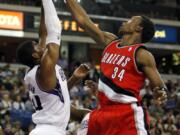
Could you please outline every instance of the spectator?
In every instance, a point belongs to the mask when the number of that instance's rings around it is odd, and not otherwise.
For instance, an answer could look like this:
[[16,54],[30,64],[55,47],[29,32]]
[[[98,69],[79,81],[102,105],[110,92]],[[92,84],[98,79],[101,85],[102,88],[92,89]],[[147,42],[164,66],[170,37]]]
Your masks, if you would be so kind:
[[[165,19],[173,19],[177,20],[179,18],[178,11],[176,15],[175,13],[177,8],[177,11],[180,4],[179,0],[170,0],[172,1],[166,0],[132,0],[128,1],[116,0],[112,0],[107,3],[101,3],[97,2],[94,0],[84,1],[86,0],[81,0],[81,3],[86,10],[89,14],[93,14],[104,15],[122,17],[130,17],[130,15],[143,14],[141,13],[145,14],[150,17],[154,17],[160,19],[158,18]],[[40,5],[41,5],[39,0],[0,0],[1,3],[4,3],[16,5],[35,6],[40,7]],[[56,7],[58,7],[58,9],[62,11],[66,11],[66,9],[63,0],[54,0]],[[4,54],[1,54],[1,61],[5,61],[5,57]],[[171,13],[167,12],[170,11],[171,11]],[[153,16],[152,16],[152,12],[153,12]]]
[[20,95],[16,95],[15,100],[13,103],[13,107],[12,105],[13,109],[24,111],[25,111],[25,106],[24,101],[23,103]]
[[178,117],[177,115],[176,122],[176,127],[179,131],[180,129],[180,114]]
[[21,128],[21,123],[18,121],[17,120],[14,124],[15,130],[14,132],[16,133],[13,135],[25,135],[25,132],[21,129],[22,127]]
[[11,113],[7,112],[3,115],[2,114],[2,119],[0,123],[0,124],[3,128],[6,127],[7,124],[11,124],[12,121],[11,120],[10,114]]
[[2,99],[0,103],[0,113],[3,115],[7,113],[7,112],[11,110],[12,104],[12,102],[9,95],[9,92],[7,92],[3,94]]
[[175,135],[177,133],[177,129],[175,123],[174,125],[174,120],[173,119],[169,117],[166,124],[164,124],[164,129],[166,133],[171,133],[169,134]]
[[[0,105],[0,125],[4,131],[4,135],[22,135],[27,134],[31,131],[34,126],[31,122],[31,112],[33,111],[32,107],[31,102],[28,97],[28,92],[26,91],[21,79],[18,78],[21,77],[25,74],[26,69],[17,69],[17,71],[10,69],[12,65],[7,65],[6,71],[4,67],[0,68],[0,80],[6,80],[8,76],[8,80],[12,85],[12,90],[5,89],[4,85],[5,84],[1,83],[0,92],[0,98],[1,96]],[[169,94],[169,99],[167,103],[164,108],[160,108],[154,104],[153,105],[152,92],[148,85],[148,82],[142,90],[141,94],[143,101],[144,105],[146,106],[149,111],[151,115],[151,135],[175,135],[180,129],[180,93],[180,80],[173,82],[172,80],[167,82],[167,86],[168,86],[171,92]],[[84,87],[83,82],[81,84],[73,88],[70,93],[71,99],[71,103],[77,107],[82,108],[80,107],[85,107],[91,109],[97,108],[98,102],[95,96],[96,96],[95,92]],[[75,121],[71,121],[68,127],[68,135],[76,135],[76,130],[79,126],[79,123]],[[95,67],[93,63],[90,63],[92,70],[89,78],[98,81],[98,71],[94,74]],[[71,67],[73,70],[78,63]],[[17,73],[17,75],[13,74]]]

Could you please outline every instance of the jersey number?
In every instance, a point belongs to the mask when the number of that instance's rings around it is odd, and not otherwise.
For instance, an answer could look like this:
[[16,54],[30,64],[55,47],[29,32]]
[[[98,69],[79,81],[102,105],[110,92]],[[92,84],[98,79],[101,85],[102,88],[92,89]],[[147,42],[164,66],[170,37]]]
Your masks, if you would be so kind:
[[124,77],[125,71],[123,68],[120,72],[119,69],[120,68],[116,67],[115,66],[114,71],[112,75],[112,77],[114,80],[117,76],[121,82],[122,81]]
[[39,96],[35,95],[32,99],[32,103],[36,111],[37,109],[38,111],[43,109],[41,103]]

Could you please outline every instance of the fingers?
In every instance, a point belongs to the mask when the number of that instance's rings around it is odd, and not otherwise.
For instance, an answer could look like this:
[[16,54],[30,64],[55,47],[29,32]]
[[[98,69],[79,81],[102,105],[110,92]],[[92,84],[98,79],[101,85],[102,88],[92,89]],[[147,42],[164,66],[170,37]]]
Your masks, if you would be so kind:
[[91,80],[86,80],[85,83],[86,86],[94,86],[94,82]]
[[85,83],[85,85],[93,85],[97,82],[95,82],[91,80],[86,80]]
[[163,105],[166,104],[167,100],[167,96],[168,98],[166,91],[164,91],[158,90],[160,91],[155,91],[154,94],[154,100],[155,104],[159,105]]
[[91,80],[86,80],[85,82],[85,86],[86,86],[91,89],[97,89],[97,83]]
[[74,76],[79,79],[84,79],[82,78],[86,77],[89,72],[89,66],[86,64],[82,64],[73,72],[73,76]]
[[81,64],[80,67],[84,68],[86,70],[90,70],[90,67],[86,64]]
[[158,90],[159,91],[155,91],[153,92],[154,98],[164,97],[167,98],[167,94],[166,91]]
[[95,96],[97,96],[98,88],[98,84],[95,82],[91,80],[86,80],[85,82],[85,86],[89,89],[90,89],[91,94]]
[[88,73],[90,69],[88,65],[86,64],[81,64],[77,69],[78,72],[86,74],[85,73],[87,74]]
[[155,104],[160,105],[165,105],[167,101],[167,98],[159,98],[154,100]]
[[166,104],[167,100],[166,99],[164,100],[158,99],[160,100],[156,100],[152,101],[155,102],[153,103],[159,106],[162,106]]

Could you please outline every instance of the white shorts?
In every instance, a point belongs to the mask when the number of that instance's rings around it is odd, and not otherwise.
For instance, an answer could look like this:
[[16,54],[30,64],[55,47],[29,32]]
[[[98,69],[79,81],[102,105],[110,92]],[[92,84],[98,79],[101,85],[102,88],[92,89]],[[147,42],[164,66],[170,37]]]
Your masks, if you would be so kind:
[[87,135],[88,127],[88,125],[90,114],[89,112],[83,119],[81,123],[80,128],[78,130],[77,135]]
[[54,126],[48,125],[38,125],[35,127],[36,128],[32,130],[29,135],[66,135],[66,131],[64,131]]

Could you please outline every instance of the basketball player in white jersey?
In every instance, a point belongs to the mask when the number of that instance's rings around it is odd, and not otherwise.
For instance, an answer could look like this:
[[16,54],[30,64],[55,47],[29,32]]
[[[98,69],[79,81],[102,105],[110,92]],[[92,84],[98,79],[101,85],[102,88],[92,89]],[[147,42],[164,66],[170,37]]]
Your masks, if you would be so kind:
[[[30,94],[30,98],[35,109],[35,112],[32,117],[33,121],[36,125],[36,127],[29,135],[66,135],[65,131],[69,120],[70,114],[70,102],[67,84],[66,78],[62,69],[60,66],[56,65],[59,57],[59,51],[61,36],[61,32],[62,28],[59,20],[52,0],[42,0],[44,11],[41,17],[40,31],[39,32],[40,36],[39,43],[31,41],[27,41],[21,44],[17,50],[17,58],[21,63],[30,67],[30,69],[24,78],[25,82]],[[77,82],[79,78],[83,77],[86,73],[88,69],[82,64],[74,73],[74,75],[69,79],[68,83],[70,87]]]

